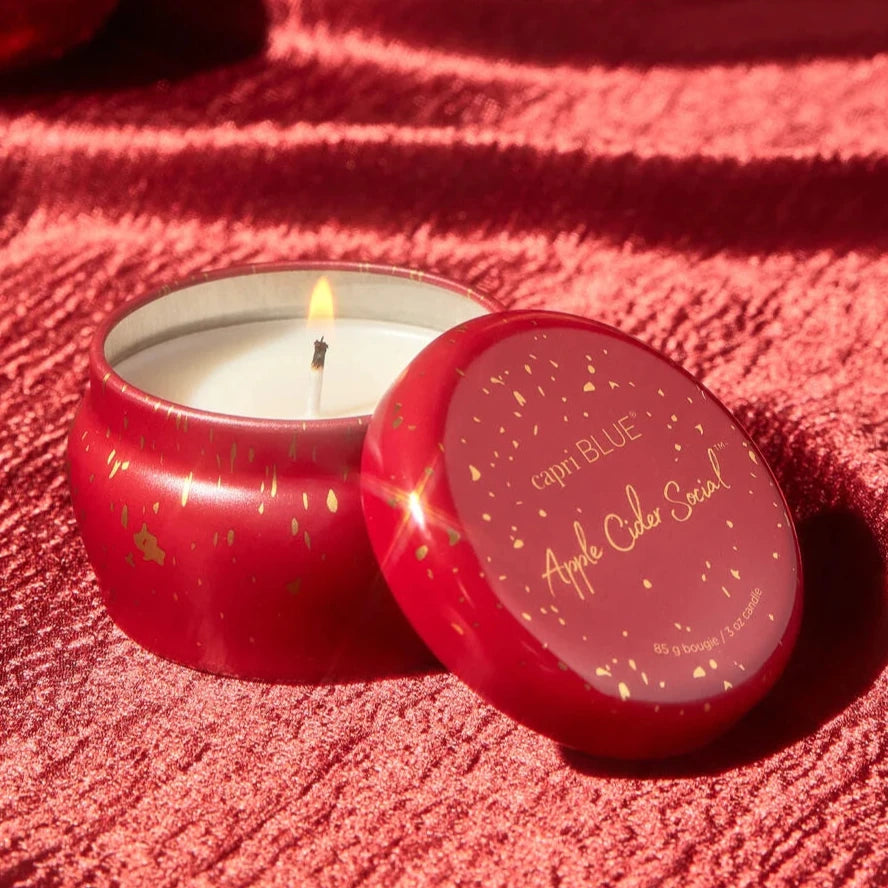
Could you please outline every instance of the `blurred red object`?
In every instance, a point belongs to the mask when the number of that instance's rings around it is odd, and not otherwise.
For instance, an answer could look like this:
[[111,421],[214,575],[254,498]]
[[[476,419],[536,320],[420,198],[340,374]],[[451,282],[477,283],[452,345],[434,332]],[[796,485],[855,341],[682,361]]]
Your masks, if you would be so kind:
[[34,0],[10,0],[0,5],[0,70],[23,67],[33,63],[58,58],[70,49],[92,37],[117,4],[116,0]]

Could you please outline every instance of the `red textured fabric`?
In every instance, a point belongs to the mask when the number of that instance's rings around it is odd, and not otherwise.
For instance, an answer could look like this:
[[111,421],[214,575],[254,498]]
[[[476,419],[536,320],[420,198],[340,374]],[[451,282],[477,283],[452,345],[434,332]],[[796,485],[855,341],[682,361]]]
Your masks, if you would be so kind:
[[[448,0],[297,3],[166,3],[121,5],[96,44],[51,68],[5,79],[0,86],[0,529],[0,885],[278,885],[827,886],[888,884],[885,569],[888,546],[888,255],[888,116],[888,11],[881,0],[708,0]],[[84,387],[89,337],[108,310],[150,287],[211,267],[312,257],[384,261],[438,271],[519,306],[559,308],[614,323],[681,361],[735,409],[771,459],[798,520],[808,581],[801,642],[784,678],[766,702],[717,745],[680,761],[618,766],[569,753],[509,721],[446,673],[385,677],[329,686],[269,686],[194,673],[141,651],[108,621],[74,524],[63,466],[64,437]]]

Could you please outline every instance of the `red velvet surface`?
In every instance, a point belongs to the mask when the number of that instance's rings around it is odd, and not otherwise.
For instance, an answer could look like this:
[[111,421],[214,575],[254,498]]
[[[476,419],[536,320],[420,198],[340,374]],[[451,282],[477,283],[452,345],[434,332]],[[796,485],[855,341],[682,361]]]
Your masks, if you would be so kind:
[[[5,885],[679,885],[888,885],[886,612],[888,341],[888,160],[888,13],[881,1],[695,0],[455,0],[274,3],[177,3],[122,4],[96,42],[50,68],[7,76],[0,85],[0,485],[0,884]],[[108,620],[74,524],[63,466],[64,437],[86,380],[87,342],[108,310],[145,289],[210,267],[312,257],[381,261],[439,271],[518,306],[559,308],[616,324],[684,363],[737,411],[775,466],[798,520],[808,585],[802,637],[785,677],[765,702],[725,738],[700,754],[671,762],[617,766],[570,753],[510,722],[448,674],[382,675],[326,686],[269,686],[194,673],[141,651]]]

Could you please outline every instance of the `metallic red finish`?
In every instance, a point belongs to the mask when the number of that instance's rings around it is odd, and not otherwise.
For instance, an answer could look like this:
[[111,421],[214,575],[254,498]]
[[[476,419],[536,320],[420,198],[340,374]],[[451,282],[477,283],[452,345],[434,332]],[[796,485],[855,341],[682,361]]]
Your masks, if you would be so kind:
[[[432,659],[396,606],[382,580],[367,537],[359,499],[359,461],[368,417],[292,422],[247,419],[205,412],[160,400],[123,382],[104,358],[104,341],[121,318],[170,290],[166,289],[128,304],[110,316],[96,333],[91,350],[89,387],[70,431],[68,449],[72,498],[80,529],[111,617],[132,638],[158,654],[198,669],[265,680],[314,681],[367,677],[416,669]],[[194,283],[256,271],[338,269],[410,277],[415,271],[341,263],[303,263],[230,270],[200,277]],[[426,275],[423,281],[462,293],[494,310],[497,305],[457,285]]]
[[374,548],[395,596],[418,632],[446,665],[513,718],[571,747],[595,754],[627,758],[666,756],[701,746],[735,722],[767,692],[787,662],[801,619],[801,569],[796,538],[785,502],[761,454],[729,412],[689,374],[641,343],[614,329],[580,317],[542,312],[513,312],[473,320],[442,336],[422,352],[376,410],[363,451],[363,504]]

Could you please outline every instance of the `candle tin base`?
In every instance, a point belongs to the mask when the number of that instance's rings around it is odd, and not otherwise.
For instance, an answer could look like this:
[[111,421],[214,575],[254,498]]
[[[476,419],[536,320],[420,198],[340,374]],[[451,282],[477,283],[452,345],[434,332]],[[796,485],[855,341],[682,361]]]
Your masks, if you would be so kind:
[[596,755],[630,758],[669,756],[699,747],[729,727],[767,693],[788,660],[801,620],[801,569],[797,544],[788,508],[763,457],[730,413],[690,375],[634,338],[585,318],[542,312],[510,312],[471,321],[441,337],[421,353],[374,413],[363,454],[363,502],[370,535],[389,584],[408,618],[441,661],[505,713],[562,743]]
[[[301,295],[322,272],[331,278],[343,312],[403,322],[410,314],[443,330],[470,317],[497,309],[497,305],[447,281],[397,269],[326,263],[257,268],[206,276],[134,302],[111,316],[96,334],[91,354],[90,385],[69,435],[70,480],[75,513],[110,615],[126,633],[153,652],[192,667],[242,677],[299,682],[362,678],[417,669],[432,659],[395,604],[382,579],[367,536],[360,504],[360,454],[369,416],[310,421],[263,420],[209,413],[169,402],[131,386],[113,371],[115,361],[149,343],[211,325],[305,314]],[[385,288],[398,289],[397,305],[387,307]]]

